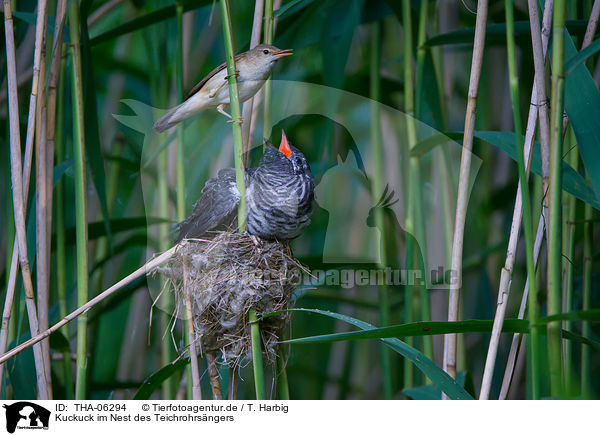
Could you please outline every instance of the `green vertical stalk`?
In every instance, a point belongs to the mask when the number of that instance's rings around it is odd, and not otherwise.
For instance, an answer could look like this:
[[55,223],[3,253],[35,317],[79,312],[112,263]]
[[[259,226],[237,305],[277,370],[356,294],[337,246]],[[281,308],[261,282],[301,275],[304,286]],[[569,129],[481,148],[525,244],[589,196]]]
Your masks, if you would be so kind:
[[[416,118],[420,119],[422,111],[423,81],[425,62],[427,51],[424,45],[427,38],[427,24],[428,6],[429,0],[425,0],[420,3],[417,48],[417,62],[416,85],[416,93],[417,97],[415,103],[415,110]],[[410,21],[410,16],[406,18]]]
[[[62,320],[68,313],[66,283],[66,241],[64,208],[65,206],[63,177],[58,180],[55,189],[56,243],[56,280],[59,312],[59,316]],[[55,137],[55,150],[56,162],[59,166],[64,160],[64,129],[65,107],[66,58],[64,56],[61,61],[59,77]],[[64,353],[63,358],[65,389],[65,398],[69,400],[73,400],[73,384],[71,366],[71,356],[69,351]],[[62,334],[69,339],[69,333],[68,326],[64,325],[61,329]]]
[[[185,195],[185,168],[184,164],[185,160],[184,153],[184,123],[179,123],[176,128],[177,140],[176,182],[177,187],[176,192],[176,196],[177,221],[181,221],[186,218]],[[177,43],[176,58],[175,73],[177,101],[183,101],[184,97],[184,85],[183,80],[184,76],[183,65],[183,5],[177,1],[176,6],[177,36]]]
[[[562,176],[561,172],[562,154],[562,128],[564,101],[564,39],[566,4],[566,0],[555,0],[553,15],[553,41],[552,74],[551,121],[550,167],[549,212],[548,275],[548,315],[560,314],[561,284],[561,194]],[[559,397],[562,393],[562,369],[560,340],[560,321],[548,323],[547,330],[551,392],[552,397]],[[529,294],[535,295],[534,291]]]
[[[270,76],[266,81],[263,90],[264,95],[263,102],[264,107],[263,112],[263,136],[270,139],[272,126],[271,107],[272,84]],[[265,44],[273,44],[273,0],[265,0],[264,13],[264,28],[263,32],[264,38],[263,40]]]
[[286,361],[285,356],[284,347],[280,345],[279,347],[279,351],[277,355],[277,373],[278,379],[279,395],[281,400],[289,400],[290,398],[288,381],[286,367]]
[[[418,157],[409,156],[409,185],[407,211],[405,223],[406,233],[415,238],[408,238],[406,260],[406,266],[408,270],[421,270],[425,275],[426,267],[426,253],[425,246],[421,247],[411,242],[415,240],[422,242],[425,238],[423,208],[420,189],[420,161]],[[414,93],[415,81],[413,74],[413,52],[412,25],[410,5],[410,0],[403,0],[402,6],[404,53],[404,109],[406,116],[406,124],[408,148],[409,152],[417,143],[417,133],[415,117],[415,97]],[[420,307],[420,320],[425,321],[430,320],[430,302],[426,284],[422,282],[414,285],[407,283],[407,315],[413,316],[408,312]],[[426,40],[427,1],[421,2],[419,26],[419,40]],[[417,68],[419,68],[416,85],[419,98],[422,87],[422,74],[424,69],[425,53],[420,49]],[[429,358],[433,357],[432,337],[423,337],[424,352]],[[412,363],[405,361],[405,373],[410,381],[412,373]],[[412,306],[415,301],[414,291],[418,291],[419,303]],[[421,265],[420,259],[424,259]]]
[[[371,56],[370,65],[371,128],[371,140],[373,153],[374,175],[372,185],[372,197],[375,203],[384,191],[382,178],[383,172],[383,150],[381,130],[380,104],[381,92],[380,68],[381,54],[381,26],[378,22],[373,24],[372,31],[370,52]],[[384,399],[392,399],[392,382],[391,357],[389,347],[381,344],[381,364],[383,391]],[[376,228],[380,229],[380,258],[378,267],[382,269],[387,267],[388,263],[386,245],[386,240],[390,235],[385,235],[386,227],[384,221],[384,212],[382,208],[376,208],[375,217]],[[390,309],[389,290],[386,284],[380,284],[378,290],[380,325],[385,326],[389,325]]]
[[[443,236],[444,238],[445,264],[450,266],[452,259],[452,255],[454,210],[453,205],[457,203],[455,199],[456,195],[453,185],[452,171],[447,144],[443,144],[435,150],[441,172],[440,182],[443,213]],[[447,130],[448,120],[448,111],[445,86],[443,76],[440,72],[444,69],[444,64],[441,46],[429,48],[432,54],[433,61],[439,93],[439,103],[441,110],[443,131]],[[466,361],[466,351],[464,338],[459,336],[457,342],[458,365],[457,369],[462,371],[462,367]],[[439,34],[440,24],[440,20],[430,21],[432,34]],[[424,50],[422,47],[421,37],[419,35],[419,50]],[[416,113],[420,113],[420,107]]]
[[[256,399],[259,400],[265,400],[266,398],[264,379],[263,360],[261,345],[260,325],[254,308],[251,308],[249,312],[249,318],[251,334],[253,365]],[[228,0],[221,0],[224,1]]]
[[518,167],[523,209],[523,221],[525,244],[527,275],[529,282],[529,319],[531,330],[532,353],[530,356],[532,372],[532,389],[535,399],[538,395],[538,372],[537,365],[539,361],[535,350],[539,349],[539,331],[535,324],[537,320],[537,304],[535,300],[537,294],[535,268],[533,253],[534,236],[532,222],[529,189],[523,147],[523,141],[519,100],[519,83],[517,73],[515,40],[514,35],[514,13],[513,0],[505,0],[507,48],[509,79],[515,133]]
[[[240,195],[240,202],[238,206],[238,229],[241,233],[246,231],[246,225],[245,172],[243,158],[243,147],[241,114],[237,82],[237,76],[235,64],[232,30],[229,4],[229,0],[221,0],[221,7],[228,78],[232,124],[234,147],[234,155],[236,175],[236,185]],[[264,376],[262,357],[260,327],[254,308],[250,308],[249,314],[253,359],[253,368],[255,381],[256,397],[259,400],[265,399]]]
[[[120,168],[120,162],[116,162],[109,166],[106,187],[107,208],[108,210],[109,216],[111,216],[117,192]],[[108,249],[108,237],[98,239],[95,245],[93,258],[100,262],[103,259],[109,254]],[[95,274],[89,277],[94,277],[92,291],[92,296],[97,292],[101,292],[104,273],[104,267],[102,266],[96,270]],[[122,151],[122,144],[116,141],[113,147],[115,156],[120,156]],[[101,221],[102,217],[100,210],[97,216]]]
[[[167,170],[167,151],[166,149],[161,152],[157,158],[157,183],[159,216],[165,218],[169,218],[169,202]],[[162,341],[161,346],[161,366],[165,366],[171,363],[174,359],[174,351],[172,342],[167,334]],[[167,251],[170,245],[169,228],[169,224],[159,224],[159,248],[161,252]],[[174,399],[176,394],[175,380],[169,377],[163,384],[163,399]],[[160,332],[168,332],[170,319],[168,313],[161,313]],[[170,311],[173,307],[173,295],[170,291],[163,296],[165,307]]]
[[[86,183],[85,148],[82,82],[79,22],[79,1],[70,1],[69,6],[69,20],[72,66],[73,129],[75,184],[76,239],[77,275],[77,306],[83,306],[88,300],[88,273],[87,232]],[[86,392],[87,344],[87,313],[77,317],[77,350],[75,399],[84,399]]]
[[[186,217],[185,192],[185,188],[184,127],[184,123],[179,123],[176,128],[177,143],[176,166],[176,217],[179,222],[183,221]],[[177,44],[175,58],[175,76],[177,101],[183,101],[184,97],[184,79],[183,56],[183,5],[177,1],[176,6]],[[193,323],[183,323],[187,332],[184,336],[184,341],[186,346],[190,346],[190,340],[195,336],[193,332]],[[187,399],[193,399],[193,390],[192,369],[187,372]],[[197,356],[190,356],[192,363],[192,367],[197,364]]]
[[[422,95],[424,83],[424,72],[426,52],[424,45],[427,38],[427,31],[428,0],[422,0],[420,7],[418,37],[416,88],[417,96],[415,103],[415,117],[418,121],[421,117],[422,103]],[[420,177],[420,161],[418,157],[413,157],[411,160],[411,167],[414,167],[411,176],[411,188],[414,188],[414,206],[413,210],[415,229],[417,240],[422,242],[426,241],[425,234],[425,219],[424,217]],[[418,268],[422,268],[424,281],[419,287],[419,291],[421,302],[421,321],[431,321],[431,314],[430,299],[426,284],[427,282],[427,251],[426,243],[419,247],[423,261],[423,265],[414,264]],[[424,336],[423,341],[424,353],[428,358],[433,359],[433,341],[431,336]],[[412,59],[412,45],[410,46],[411,54],[410,58]],[[410,123],[414,124],[415,120],[410,120]],[[416,145],[416,133],[415,136],[415,143],[410,146]],[[410,21],[410,14],[406,19]],[[427,383],[431,382],[426,378]]]
[[[573,289],[574,267],[576,218],[576,198],[569,194],[565,206],[566,210],[564,214],[565,218],[563,229],[563,247],[565,256],[563,260],[563,312],[571,312],[573,309]],[[574,395],[572,359],[572,341],[566,340],[563,344],[564,374],[563,381],[565,385],[565,391],[569,397]],[[568,154],[568,164],[577,171],[578,165],[578,151],[575,149]],[[568,320],[563,322],[563,328],[568,331],[571,331],[572,321]],[[570,145],[574,145],[576,141],[572,128],[570,128]]]
[[[150,73],[150,82],[153,101],[156,106],[163,107],[167,104],[168,82],[167,65],[162,61],[166,54],[166,41],[155,31],[148,31],[146,36]],[[169,202],[168,169],[167,161],[168,153],[166,149],[161,151],[156,158],[157,180],[157,214],[164,218],[172,218],[173,214]],[[169,312],[174,309],[174,296],[172,292],[165,292],[161,298],[164,309],[162,313],[158,314],[158,329],[161,333],[169,330],[170,322]],[[160,344],[160,367],[168,366],[175,358],[175,352],[172,342],[169,337],[165,337]],[[171,246],[171,239],[169,235],[170,227],[168,223],[160,223],[157,229],[159,251],[164,252]],[[162,399],[174,399],[176,394],[175,378],[169,378],[162,383]],[[162,142],[167,135],[163,134],[154,139]],[[161,278],[161,286],[166,286],[165,282]]]
[[229,88],[231,115],[233,120],[232,125],[234,145],[234,155],[236,174],[236,182],[237,188],[240,194],[240,202],[238,208],[238,228],[240,232],[244,232],[246,228],[245,169],[244,171],[241,119],[241,115],[237,82],[237,76],[235,64],[232,30],[229,5],[228,0],[221,0],[224,39],[226,50],[226,56]]
[[[406,115],[407,142],[407,146],[406,150],[409,157],[411,146],[416,143],[416,134],[412,120],[414,113],[414,98],[412,64],[412,23],[410,17],[410,0],[403,0],[402,7],[404,48],[403,46],[404,61],[403,66],[405,86],[404,87],[404,110]],[[415,235],[414,217],[414,200],[415,192],[412,178],[416,169],[413,158],[409,158],[408,172],[409,176],[405,180],[408,182],[407,209],[405,221],[405,229],[407,234],[411,235]],[[408,283],[405,286],[405,323],[412,322],[414,317],[413,313],[415,300],[413,286]],[[413,242],[414,238],[407,238],[406,251],[406,270],[412,270],[414,263],[414,249]],[[413,383],[413,368],[412,363],[405,359],[404,362],[404,388],[412,387]],[[412,346],[413,338],[407,338],[407,343]]]
[[[589,310],[591,307],[592,273],[593,252],[592,254],[593,240],[593,208],[586,202],[584,216],[583,267],[583,293],[582,310]],[[589,398],[592,391],[591,362],[590,346],[583,344],[581,348],[581,395],[585,398]],[[589,339],[591,335],[591,326],[589,320],[582,322],[582,336]]]

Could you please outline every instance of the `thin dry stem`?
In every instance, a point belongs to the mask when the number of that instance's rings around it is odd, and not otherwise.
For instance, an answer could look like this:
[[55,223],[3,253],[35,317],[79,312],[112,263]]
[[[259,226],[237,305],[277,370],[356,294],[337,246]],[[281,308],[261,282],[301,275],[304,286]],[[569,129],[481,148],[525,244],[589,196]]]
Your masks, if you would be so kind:
[[586,48],[593,40],[597,28],[600,15],[600,0],[595,0],[592,9],[584,37],[582,45],[582,49]]
[[[55,26],[53,35],[52,54],[48,79],[47,102],[47,107],[48,113],[47,120],[48,124],[47,131],[47,139],[48,169],[47,174],[49,186],[52,186],[52,175],[54,160],[55,134],[56,128],[56,117],[57,89],[60,72],[64,34],[64,24],[66,12],[66,6],[67,0],[59,0],[57,3]],[[52,188],[48,193],[49,217],[48,224],[49,232],[51,231],[52,213]]]
[[[531,95],[531,102],[525,136],[524,148],[525,165],[527,174],[529,174],[539,108],[540,122],[540,134],[542,142],[542,155],[543,167],[542,172],[546,175],[545,182],[546,188],[549,174],[549,128],[543,64],[548,45],[549,31],[540,36],[540,31],[536,0],[529,0],[532,35],[536,65],[535,83]],[[517,189],[505,264],[501,271],[497,305],[492,332],[488,349],[479,399],[488,399],[490,392],[497,353],[509,295],[523,213],[521,186],[520,180]],[[548,30],[551,23],[553,0],[546,0],[544,17],[542,27]],[[542,69],[537,71],[538,63],[542,64]],[[542,220],[548,214],[543,210]]]
[[[500,401],[506,399],[514,371],[520,344],[521,344],[521,333],[514,333],[506,366],[503,380],[499,397]],[[544,216],[540,216],[534,244],[534,264],[537,269],[537,267],[540,253],[544,235],[545,221]],[[518,319],[524,319],[528,297],[529,287],[529,283],[527,279],[524,289],[518,315]]]
[[188,332],[189,352],[191,368],[192,386],[192,400],[202,400],[198,359],[198,353],[196,345],[196,334],[194,326],[193,306],[189,290],[188,275],[188,266],[187,262],[183,262],[183,281],[186,309]]
[[137,270],[121,280],[85,304],[81,306],[48,329],[42,332],[23,343],[0,356],[0,364],[5,362],[12,357],[37,343],[59,329],[66,324],[81,315],[85,313],[93,307],[108,297],[132,282],[138,278],[151,272],[156,268],[169,260],[173,255],[179,246],[174,246],[157,257],[149,261]]
[[[46,39],[44,31],[41,43],[41,54],[39,68],[40,74],[38,82],[38,102],[36,110],[36,132],[35,137],[36,149],[36,263],[37,306],[38,324],[38,331],[47,329],[49,325],[49,309],[50,253],[49,246],[50,242],[47,223],[48,217],[48,206],[47,201],[49,188],[47,174],[47,114],[45,80],[46,64]],[[41,342],[46,374],[50,376],[50,347],[48,339]],[[47,376],[48,391],[51,396],[51,379]]]
[[[11,176],[12,180],[16,235],[15,245],[18,249],[18,257],[22,271],[30,329],[32,336],[36,335],[38,331],[38,323],[32,282],[27,253],[27,246],[25,228],[24,190],[26,192],[30,176],[33,135],[35,128],[35,121],[41,49],[44,33],[46,9],[46,2],[42,0],[38,4],[38,17],[36,25],[32,92],[31,93],[26,144],[25,171],[21,168],[21,145],[19,129],[19,123],[15,50],[12,15],[10,1],[4,0],[5,28],[9,102]],[[34,349],[39,399],[49,399],[48,386],[48,379],[46,375],[44,359],[41,346],[36,346]],[[11,300],[5,310],[9,318],[12,307]],[[17,277],[9,278],[9,284],[15,285]],[[14,289],[8,288],[7,296],[14,296]],[[13,250],[13,262],[17,260],[17,253]],[[17,268],[11,266],[11,271],[17,272]]]
[[[513,374],[519,348],[522,345],[520,339],[521,335],[517,333],[513,336],[507,364],[500,393],[499,399],[506,399],[508,394]],[[594,3],[582,45],[582,50],[592,42],[597,26],[600,13],[600,0],[596,0]],[[547,228],[546,224],[548,220],[543,218],[547,216],[547,197],[546,195],[543,207],[544,214],[540,219],[537,232],[534,250],[535,261],[537,266],[537,259],[541,245],[541,241],[543,234],[543,227]],[[546,14],[551,15],[553,5],[551,1],[547,1],[551,4],[545,6],[545,13],[542,28],[542,32],[546,49],[550,31],[551,16],[546,17]],[[528,282],[526,282],[518,318],[522,319],[524,315],[528,293]],[[536,86],[541,86],[537,84],[538,71],[540,70],[540,64],[538,60],[535,64],[536,72]],[[568,118],[563,118],[563,136],[566,131],[568,124]],[[549,164],[549,156],[546,156],[546,167],[548,172]],[[544,171],[544,156],[542,153],[542,171]],[[546,192],[547,186],[547,175],[544,187],[544,193]],[[535,39],[534,41],[534,62],[536,55]],[[532,27],[532,38],[535,38],[534,32],[537,30]],[[537,4],[534,11],[537,13]],[[546,112],[547,114],[547,105],[545,107]],[[548,127],[548,137],[549,135],[549,125]]]
[[[36,136],[40,139],[38,170],[38,186],[43,184],[44,190],[38,189],[38,210],[43,210],[43,217],[40,213],[40,230],[44,230],[37,235],[40,241],[44,241],[45,249],[40,246],[38,255],[45,260],[38,265],[43,265],[45,270],[45,277],[42,281],[43,289],[39,287],[40,279],[38,277],[38,308],[40,319],[40,330],[46,330],[49,326],[49,297],[51,273],[50,265],[51,247],[54,155],[55,142],[54,138],[56,119],[56,91],[60,69],[64,29],[64,21],[66,10],[66,0],[58,0],[57,6],[54,32],[47,91],[43,94],[45,80],[40,80],[40,96],[43,106],[41,114],[41,129]],[[43,340],[42,344],[46,366],[46,374],[51,375],[50,360],[50,345],[49,340]],[[49,392],[52,396],[51,380],[49,376]],[[44,67],[41,72],[45,71]]]
[[210,383],[213,396],[213,400],[223,400],[222,396],[220,382],[220,377],[217,365],[215,353],[213,352],[206,352],[207,363],[208,367]]
[[[475,113],[485,40],[488,5],[488,0],[480,0],[478,3],[469,87],[467,108],[465,119],[464,135],[460,171],[452,254],[452,270],[454,275],[450,289],[448,312],[448,321],[454,321],[458,320],[459,296],[462,277],[462,261],[463,243],[468,194],[468,188],[475,119]],[[443,368],[451,377],[456,378],[456,334],[449,334],[444,336],[444,349]],[[447,398],[444,394],[442,398]]]
[[[553,0],[547,0],[544,7],[544,13],[541,30],[539,26],[539,15],[537,2],[534,0],[528,0],[529,8],[535,75],[535,88],[537,95],[537,99],[536,104],[538,109],[540,141],[541,145],[542,175],[542,192],[546,193],[548,189],[550,153],[550,126],[547,99],[545,73],[545,60],[550,33],[551,19],[551,15],[553,8]],[[544,217],[548,217],[548,197],[543,195],[544,199],[542,212]],[[530,112],[536,112],[534,107],[530,107]],[[535,121],[532,127],[535,134]]]

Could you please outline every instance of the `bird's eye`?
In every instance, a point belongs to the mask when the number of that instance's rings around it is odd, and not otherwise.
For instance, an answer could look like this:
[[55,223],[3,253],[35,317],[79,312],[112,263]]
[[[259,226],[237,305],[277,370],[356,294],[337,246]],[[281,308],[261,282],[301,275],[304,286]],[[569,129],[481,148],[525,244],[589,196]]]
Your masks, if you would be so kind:
[[265,49],[264,51],[263,49],[263,52],[265,55],[269,54],[269,50]]

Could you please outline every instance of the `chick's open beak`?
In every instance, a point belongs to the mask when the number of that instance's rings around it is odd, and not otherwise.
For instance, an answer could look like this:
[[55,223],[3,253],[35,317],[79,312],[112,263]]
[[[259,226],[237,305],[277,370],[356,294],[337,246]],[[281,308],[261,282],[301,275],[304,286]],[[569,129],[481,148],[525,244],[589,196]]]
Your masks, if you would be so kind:
[[274,57],[279,58],[287,56],[293,55],[293,49],[283,49],[273,54]]
[[288,159],[292,156],[292,151],[287,140],[287,138],[284,131],[282,129],[282,137],[281,142],[279,147],[279,151],[285,155]]

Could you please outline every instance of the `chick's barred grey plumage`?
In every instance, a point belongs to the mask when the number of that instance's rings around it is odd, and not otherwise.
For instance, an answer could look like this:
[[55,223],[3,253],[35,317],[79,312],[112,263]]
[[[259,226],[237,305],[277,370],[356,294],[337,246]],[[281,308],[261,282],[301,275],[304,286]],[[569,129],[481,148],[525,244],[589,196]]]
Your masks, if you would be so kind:
[[[247,232],[265,239],[291,240],[298,236],[310,222],[314,192],[314,180],[308,164],[303,154],[296,148],[288,144],[284,134],[282,141],[290,152],[288,156],[271,145],[268,146],[257,168],[246,168]],[[179,233],[176,242],[186,238],[200,238],[205,232],[234,226],[237,218],[237,208],[240,198],[235,179],[235,170],[230,168],[219,171],[216,177],[208,181],[202,191],[202,195],[196,203],[190,216],[178,226]]]

